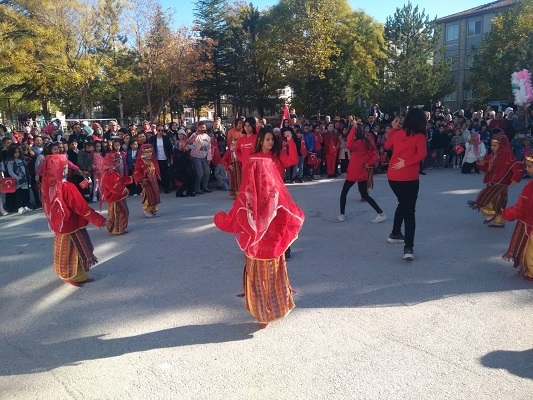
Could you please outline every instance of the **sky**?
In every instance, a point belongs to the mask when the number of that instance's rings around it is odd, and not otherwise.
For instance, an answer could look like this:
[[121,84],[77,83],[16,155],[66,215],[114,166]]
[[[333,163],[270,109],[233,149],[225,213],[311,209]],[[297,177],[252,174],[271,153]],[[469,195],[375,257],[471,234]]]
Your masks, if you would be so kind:
[[[419,5],[419,11],[425,8],[425,12],[431,19],[435,16],[442,17],[466,10],[467,9],[491,2],[491,0],[473,0],[467,2],[463,0],[431,1],[418,1],[414,0],[410,2],[415,6]],[[354,0],[347,0],[354,10],[361,9],[373,17],[379,22],[385,23],[387,16],[393,16],[397,8],[401,8],[407,1],[382,0],[378,2]],[[173,8],[177,11],[174,17],[174,23],[178,26],[186,25],[191,26],[194,18],[195,0],[159,0],[162,5],[164,10],[168,8]],[[278,3],[278,0],[246,0],[246,3],[251,3],[261,11]],[[233,0],[228,0],[229,4],[233,3]]]

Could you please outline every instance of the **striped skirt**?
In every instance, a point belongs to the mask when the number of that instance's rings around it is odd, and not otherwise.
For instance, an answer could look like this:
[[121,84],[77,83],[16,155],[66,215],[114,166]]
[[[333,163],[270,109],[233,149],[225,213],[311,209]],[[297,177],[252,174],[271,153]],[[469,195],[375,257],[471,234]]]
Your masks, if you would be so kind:
[[87,231],[84,227],[70,234],[56,234],[54,244],[54,269],[59,278],[82,282],[88,278],[86,272],[90,269],[92,265],[96,264],[97,260],[93,253],[94,248]]
[[256,318],[259,323],[267,323],[287,315],[295,306],[287,273],[285,256],[281,255],[278,259],[256,259],[245,256],[245,265],[244,288],[246,309]]
[[108,205],[108,211],[107,228],[110,233],[114,235],[121,235],[125,232],[128,225],[129,211],[126,198],[109,204]]
[[523,221],[518,220],[512,236],[508,250],[502,257],[505,260],[513,261],[513,267],[517,268],[520,274],[529,278],[533,278],[533,239],[528,237],[527,232],[527,226]]
[[147,184],[142,184],[142,188],[141,199],[143,206],[143,210],[150,212],[154,212],[158,211],[157,205],[160,201],[159,190],[157,179],[154,174],[149,174],[147,178],[148,182]]
[[240,185],[242,178],[242,165],[240,161],[236,161],[231,164],[234,168],[228,172],[229,190],[230,196],[236,198],[238,194],[238,189]]
[[506,207],[508,198],[508,185],[500,184],[489,184],[486,188],[482,189],[478,195],[475,201],[468,201],[469,206],[475,210],[479,210],[486,216],[501,214],[501,211]]

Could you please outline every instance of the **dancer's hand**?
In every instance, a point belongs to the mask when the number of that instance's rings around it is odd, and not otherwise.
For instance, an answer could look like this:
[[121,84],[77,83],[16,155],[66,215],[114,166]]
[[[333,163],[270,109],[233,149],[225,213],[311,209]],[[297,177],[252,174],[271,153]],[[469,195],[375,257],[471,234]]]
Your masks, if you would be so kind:
[[400,119],[401,118],[397,117],[391,122],[391,127],[394,129],[398,129],[398,128],[400,124]]
[[401,158],[398,158],[399,161],[391,166],[395,170],[401,169],[401,168],[405,167],[405,160]]

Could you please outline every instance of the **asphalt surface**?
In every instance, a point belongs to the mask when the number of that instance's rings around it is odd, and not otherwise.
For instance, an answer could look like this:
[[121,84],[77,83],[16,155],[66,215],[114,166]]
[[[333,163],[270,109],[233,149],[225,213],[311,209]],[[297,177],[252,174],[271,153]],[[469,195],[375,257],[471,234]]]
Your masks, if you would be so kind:
[[[337,222],[339,196],[343,182],[341,178],[288,186],[307,218],[289,262],[289,276],[296,291],[296,308],[286,317],[261,330],[236,296],[242,289],[243,256],[233,237],[214,228],[212,215],[219,210],[229,210],[231,201],[227,192],[215,192],[191,198],[175,198],[173,194],[162,196],[159,219],[145,219],[138,197],[130,197],[130,234],[112,238],[105,229],[89,228],[99,262],[89,274],[97,280],[78,289],[61,282],[51,268],[53,238],[41,211],[0,218],[0,399],[533,399],[533,284],[518,276],[510,263],[500,259],[508,245],[515,224],[509,222],[504,229],[492,229],[482,224],[482,216],[465,205],[482,187],[482,175],[461,175],[457,170],[436,170],[421,178],[413,263],[402,260],[403,245],[387,243],[396,202],[384,175],[377,176],[371,194],[390,218],[377,226],[368,222],[376,215],[367,203],[360,203],[356,186],[349,192],[345,223]],[[510,191],[510,204],[514,203],[525,181]]]

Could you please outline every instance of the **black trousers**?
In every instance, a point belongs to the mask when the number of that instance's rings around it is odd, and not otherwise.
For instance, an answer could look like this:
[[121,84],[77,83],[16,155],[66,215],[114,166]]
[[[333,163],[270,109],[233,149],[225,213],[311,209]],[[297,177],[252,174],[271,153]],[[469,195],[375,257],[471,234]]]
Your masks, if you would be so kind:
[[[362,199],[363,199],[379,214],[383,213],[382,209],[378,206],[374,199],[368,194],[367,181],[359,181],[358,184],[358,188]],[[353,181],[345,180],[341,194],[340,201],[340,210],[341,214],[345,214],[345,210],[346,202],[347,195],[350,189],[356,182]]]
[[415,220],[415,210],[419,189],[419,180],[407,181],[393,181],[389,180],[389,184],[398,200],[398,205],[395,212],[392,234],[401,234],[401,228],[403,223],[405,223],[405,248],[413,248],[414,244],[415,229],[416,225]]
[[159,170],[160,168],[161,182],[162,186],[165,193],[169,193],[171,189],[171,182],[169,172],[169,168],[168,161],[166,160],[158,160]]

